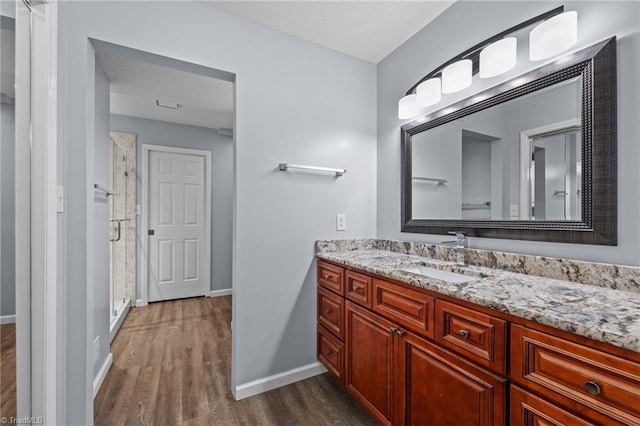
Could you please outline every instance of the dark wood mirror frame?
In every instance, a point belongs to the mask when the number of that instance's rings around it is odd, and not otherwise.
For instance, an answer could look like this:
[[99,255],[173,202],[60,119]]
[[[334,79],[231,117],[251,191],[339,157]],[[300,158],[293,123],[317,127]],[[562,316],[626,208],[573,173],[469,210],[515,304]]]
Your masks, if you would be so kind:
[[[482,92],[483,101],[474,103],[472,99],[477,98],[478,94],[403,125],[401,129],[401,210],[402,232],[437,234],[446,234],[450,231],[461,231],[472,237],[478,237],[605,245],[617,245],[617,111],[616,37],[606,40],[574,53],[568,54],[553,62]],[[436,220],[412,218],[412,137],[416,134],[510,100],[578,76],[582,76],[582,103],[581,107],[583,172],[582,179],[582,215],[580,221],[482,220]],[[516,86],[512,85],[515,80],[520,83]]]

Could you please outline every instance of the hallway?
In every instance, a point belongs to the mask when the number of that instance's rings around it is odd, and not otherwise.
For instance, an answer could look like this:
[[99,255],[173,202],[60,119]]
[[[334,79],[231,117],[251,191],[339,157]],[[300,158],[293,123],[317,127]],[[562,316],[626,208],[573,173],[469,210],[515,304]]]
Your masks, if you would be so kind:
[[307,425],[342,424],[346,425],[375,424],[365,412],[326,374],[236,402],[230,393],[231,311],[231,296],[212,298],[196,298],[152,304],[147,307],[132,309],[112,344],[114,362],[95,400],[95,425],[127,425],[138,424],[169,425]]

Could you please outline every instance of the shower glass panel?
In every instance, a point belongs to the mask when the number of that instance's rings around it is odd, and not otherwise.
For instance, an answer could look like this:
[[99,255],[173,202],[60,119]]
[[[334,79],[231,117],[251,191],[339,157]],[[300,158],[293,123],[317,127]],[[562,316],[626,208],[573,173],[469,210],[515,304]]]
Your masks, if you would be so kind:
[[111,320],[112,328],[118,324],[121,316],[130,306],[131,300],[135,300],[136,260],[136,241],[135,237],[136,215],[135,209],[136,189],[136,156],[135,135],[112,132],[110,136],[110,157],[111,162],[110,175],[110,190],[112,194],[109,198],[110,206],[110,291]]

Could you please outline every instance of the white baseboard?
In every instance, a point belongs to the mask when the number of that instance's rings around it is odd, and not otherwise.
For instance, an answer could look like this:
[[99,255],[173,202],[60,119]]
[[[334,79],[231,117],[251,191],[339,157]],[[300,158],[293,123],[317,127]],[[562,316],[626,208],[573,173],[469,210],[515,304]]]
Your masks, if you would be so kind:
[[95,398],[113,362],[113,357],[112,353],[109,353],[102,366],[94,379],[93,384],[93,397]]
[[135,303],[135,307],[140,307],[149,305],[146,303],[144,303],[142,299],[137,299]]
[[209,297],[218,297],[223,296],[232,295],[232,289],[230,288],[227,289],[217,290],[210,291]]
[[307,379],[323,373],[327,371],[318,361],[310,364],[281,373],[247,383],[236,386],[235,393],[235,399],[240,400],[249,397],[299,381]]
[[130,309],[130,303],[127,303],[122,313],[120,314],[116,320],[111,322],[110,327],[110,345],[113,341],[113,340],[118,332],[124,321]]
[[16,315],[7,315],[3,316],[0,316],[0,324],[11,324],[16,322]]

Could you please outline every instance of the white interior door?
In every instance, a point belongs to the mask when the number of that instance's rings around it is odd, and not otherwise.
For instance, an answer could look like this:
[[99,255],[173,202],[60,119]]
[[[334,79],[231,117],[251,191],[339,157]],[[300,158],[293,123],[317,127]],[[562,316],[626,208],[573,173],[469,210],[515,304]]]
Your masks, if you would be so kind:
[[149,151],[149,196],[148,200],[149,240],[149,302],[200,296],[205,295],[205,268],[208,264],[205,254],[205,199],[205,157],[171,152]]

